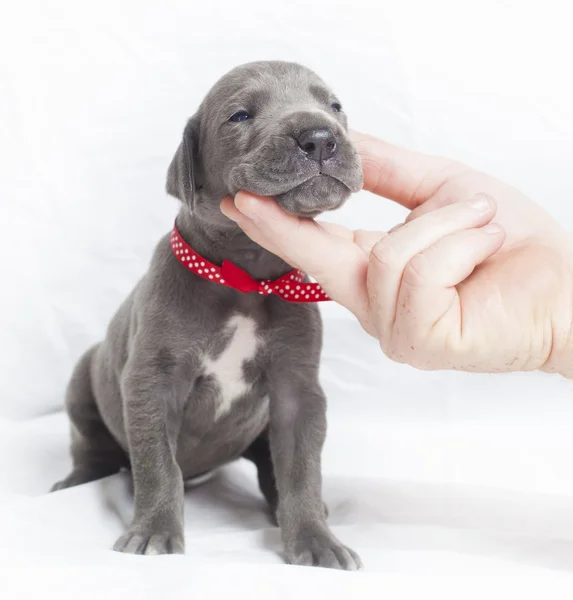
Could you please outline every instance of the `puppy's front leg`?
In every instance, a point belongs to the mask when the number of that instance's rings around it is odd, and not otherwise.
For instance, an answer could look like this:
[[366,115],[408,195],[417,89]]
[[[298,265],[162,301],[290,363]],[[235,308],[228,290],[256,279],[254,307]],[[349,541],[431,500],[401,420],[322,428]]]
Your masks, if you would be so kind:
[[179,428],[178,410],[172,374],[161,368],[156,361],[135,358],[128,363],[122,381],[122,394],[124,402],[124,417],[129,446],[134,488],[134,518],[126,533],[116,543],[113,550],[138,554],[159,554],[184,553],[183,481],[181,471],[175,460],[175,445]]
[[304,373],[304,367],[294,372],[283,367],[279,372],[275,372],[271,379],[271,417],[270,440],[279,500],[277,515],[285,548],[287,562],[299,565],[319,566],[339,569],[354,570],[361,567],[361,561],[356,553],[342,544],[331,532],[326,522],[326,515],[321,492],[321,454],[326,432],[326,400],[323,392],[313,372]]

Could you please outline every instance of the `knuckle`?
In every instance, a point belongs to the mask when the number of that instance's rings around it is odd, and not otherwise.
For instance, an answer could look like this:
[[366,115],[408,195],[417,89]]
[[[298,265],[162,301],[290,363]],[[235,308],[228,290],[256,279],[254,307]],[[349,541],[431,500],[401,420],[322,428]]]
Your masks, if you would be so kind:
[[353,235],[353,240],[356,245],[367,255],[370,253],[375,245],[380,242],[381,239],[387,236],[386,232],[381,232],[361,230],[356,230]]
[[392,243],[390,236],[385,236],[372,247],[371,255],[378,267],[388,270],[392,270],[398,268],[399,264],[399,257]]
[[412,258],[404,270],[403,279],[403,283],[407,285],[416,287],[421,285],[427,281],[431,273],[432,269],[428,260],[424,253],[420,253]]

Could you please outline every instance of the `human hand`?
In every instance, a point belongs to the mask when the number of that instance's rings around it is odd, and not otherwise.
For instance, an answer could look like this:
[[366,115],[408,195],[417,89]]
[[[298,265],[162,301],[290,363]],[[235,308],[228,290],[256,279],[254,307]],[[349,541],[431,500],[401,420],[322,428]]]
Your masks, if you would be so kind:
[[353,139],[362,158],[366,190],[398,202],[411,211],[405,223],[389,232],[353,232],[339,226],[302,219],[284,212],[273,200],[241,193],[222,202],[222,211],[238,223],[253,240],[315,278],[332,298],[353,312],[367,331],[378,338],[382,349],[392,359],[425,369],[452,369],[493,372],[542,369],[573,376],[573,267],[571,238],[545,211],[511,186],[456,162],[403,150],[362,134],[353,134]]

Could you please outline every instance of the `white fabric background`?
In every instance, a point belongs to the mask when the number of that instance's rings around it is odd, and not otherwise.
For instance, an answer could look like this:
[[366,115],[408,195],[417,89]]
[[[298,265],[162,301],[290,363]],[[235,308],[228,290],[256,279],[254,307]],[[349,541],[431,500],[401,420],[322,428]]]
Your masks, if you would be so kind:
[[[278,533],[266,522],[250,465],[238,463],[186,497],[188,554],[184,557],[125,557],[109,551],[129,512],[130,499],[121,476],[51,495],[45,491],[69,469],[67,421],[61,412],[64,388],[75,360],[88,345],[101,338],[113,311],[145,270],[156,240],[171,226],[177,204],[164,193],[164,175],[184,125],[212,83],[235,64],[258,59],[293,59],[313,68],[340,94],[353,127],[412,148],[455,157],[512,182],[545,206],[570,230],[573,223],[573,96],[571,73],[573,46],[565,2],[407,0],[282,2],[102,1],[96,3],[24,0],[0,3],[0,562],[1,597],[119,598],[182,597],[190,592],[206,597],[296,598],[339,596],[404,598],[440,594],[440,598],[566,595],[573,569],[573,385],[542,375],[483,376],[454,373],[423,373],[390,363],[344,311],[333,305],[324,307],[326,333],[322,377],[330,399],[329,432],[324,461],[325,491],[335,532],[362,554],[367,571],[351,574],[284,566],[278,556]],[[362,192],[330,219],[352,226],[389,228],[404,217],[403,209]]]

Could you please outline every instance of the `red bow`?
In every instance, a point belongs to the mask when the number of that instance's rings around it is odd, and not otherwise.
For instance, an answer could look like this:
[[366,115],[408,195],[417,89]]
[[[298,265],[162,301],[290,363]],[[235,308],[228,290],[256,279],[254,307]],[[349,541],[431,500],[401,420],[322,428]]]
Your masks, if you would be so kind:
[[185,267],[196,274],[215,283],[233,288],[244,293],[258,292],[265,295],[274,294],[287,301],[303,303],[308,302],[327,301],[331,299],[324,292],[318,283],[304,283],[305,274],[296,269],[273,281],[269,280],[255,280],[245,271],[229,261],[224,260],[221,268],[201,256],[196,252],[183,240],[175,225],[170,238],[172,251],[179,262]]

